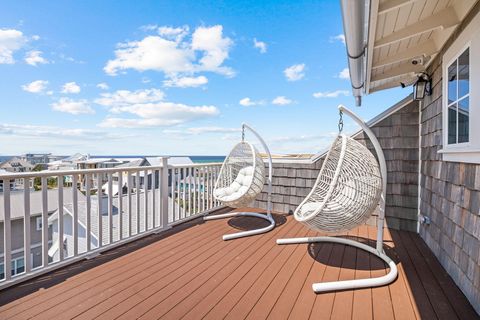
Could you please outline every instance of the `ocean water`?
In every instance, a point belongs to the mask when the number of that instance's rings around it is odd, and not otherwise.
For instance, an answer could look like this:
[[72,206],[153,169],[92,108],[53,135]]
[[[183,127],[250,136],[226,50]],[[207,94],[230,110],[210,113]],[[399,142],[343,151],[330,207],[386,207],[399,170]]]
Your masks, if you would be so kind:
[[[185,156],[190,158],[194,163],[203,163],[218,162],[222,162],[225,160],[225,156]],[[158,155],[106,155],[91,155],[91,158],[132,158],[151,157],[161,157]],[[174,157],[177,155],[173,155],[170,157]]]
[[[202,163],[219,162],[223,162],[225,158],[225,156],[187,156],[195,163]],[[95,158],[127,158],[146,157],[143,155],[93,155],[90,157]],[[0,156],[0,163],[8,160],[14,156]],[[154,157],[156,156],[151,156]]]

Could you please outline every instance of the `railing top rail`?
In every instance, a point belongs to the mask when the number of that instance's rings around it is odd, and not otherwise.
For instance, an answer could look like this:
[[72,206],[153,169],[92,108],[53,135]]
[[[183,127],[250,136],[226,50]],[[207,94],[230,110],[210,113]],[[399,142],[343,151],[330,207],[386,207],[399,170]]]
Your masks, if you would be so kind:
[[182,168],[201,167],[214,166],[218,166],[222,165],[222,162],[212,162],[208,163],[202,163],[184,164],[174,164],[168,166],[171,168]]
[[[162,164],[157,166],[146,166],[124,167],[102,168],[88,169],[66,170],[47,170],[43,171],[21,172],[14,173],[0,174],[0,180],[28,178],[44,177],[63,176],[74,175],[89,174],[108,173],[129,172],[133,172],[149,170],[158,170],[163,168]],[[176,164],[168,165],[169,168],[186,168],[201,167],[216,166],[221,165],[220,161],[219,163],[206,163],[184,164]]]
[[125,172],[132,171],[157,170],[164,168],[161,165],[157,166],[147,166],[125,167],[101,168],[89,169],[67,170],[56,170],[34,171],[28,172],[16,173],[0,174],[0,180],[11,179],[28,178],[43,177],[62,176],[86,174],[109,173],[115,173],[125,171]]

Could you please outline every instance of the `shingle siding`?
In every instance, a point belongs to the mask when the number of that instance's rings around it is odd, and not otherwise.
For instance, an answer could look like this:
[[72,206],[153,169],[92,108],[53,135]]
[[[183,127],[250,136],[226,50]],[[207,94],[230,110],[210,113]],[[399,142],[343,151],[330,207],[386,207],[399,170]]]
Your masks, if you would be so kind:
[[[418,199],[418,146],[419,142],[418,113],[418,102],[412,102],[372,126],[372,130],[377,137],[384,151],[387,163],[388,177],[386,204],[386,221],[388,226],[392,228],[413,231],[417,231]],[[324,159],[322,158],[313,163],[274,162],[272,196],[273,210],[278,212],[287,213],[294,210],[309,193],[315,182]],[[267,196],[265,187],[264,192],[258,196],[253,206],[266,209]],[[362,131],[354,137],[369,147],[375,155],[373,146]],[[376,224],[375,213],[373,217],[366,222],[371,225]]]
[[442,154],[437,152],[443,147],[442,118],[442,58],[443,54],[475,15],[480,13],[480,4],[477,4],[472,11],[429,67],[428,73],[432,75],[433,83],[433,95],[425,98],[421,112],[421,154],[420,213],[431,218],[431,225],[420,224],[420,235],[424,240],[456,283],[465,294],[476,310],[480,313],[480,206],[480,165],[442,161]]

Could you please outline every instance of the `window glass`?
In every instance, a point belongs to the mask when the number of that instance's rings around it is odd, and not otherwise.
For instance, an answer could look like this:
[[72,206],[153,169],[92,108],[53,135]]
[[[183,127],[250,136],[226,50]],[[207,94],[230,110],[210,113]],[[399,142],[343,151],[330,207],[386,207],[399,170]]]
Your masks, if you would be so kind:
[[469,141],[469,98],[467,95],[467,97],[459,101],[458,106],[458,143],[467,142]]
[[469,93],[469,66],[469,49],[465,49],[467,50],[459,56],[458,61],[458,99],[460,99]]
[[0,279],[3,279],[5,277],[4,270],[4,265],[2,264],[0,264]]
[[448,144],[455,144],[456,142],[456,130],[457,116],[456,105],[451,105],[453,106],[448,107]]
[[448,71],[448,106],[452,103],[457,100],[457,61],[455,61],[449,66]]
[[469,71],[469,50],[468,48],[460,54],[455,61],[450,64],[447,71],[448,80],[447,89],[447,100],[448,98],[447,110],[448,114],[447,119],[448,126],[447,131],[447,143],[450,144],[464,143],[469,141],[469,108],[470,78]]

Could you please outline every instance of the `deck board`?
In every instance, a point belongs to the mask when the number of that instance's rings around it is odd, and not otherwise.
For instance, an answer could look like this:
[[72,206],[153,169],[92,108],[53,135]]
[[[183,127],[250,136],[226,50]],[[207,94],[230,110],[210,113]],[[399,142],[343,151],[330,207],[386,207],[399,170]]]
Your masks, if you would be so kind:
[[[167,235],[151,235],[141,244],[130,244],[91,260],[81,262],[17,286],[0,291],[0,319],[129,319],[133,318],[152,319],[338,319],[395,319],[478,318],[472,307],[417,234],[385,229],[386,252],[396,261],[399,271],[399,278],[389,286],[318,294],[313,293],[311,286],[314,282],[356,279],[384,275],[387,267],[378,259],[357,248],[328,243],[291,245],[275,245],[276,238],[319,235],[296,222],[293,218],[276,216],[278,227],[267,234],[225,242],[220,239],[223,234],[236,231],[233,226],[249,229],[259,227],[263,222],[250,218],[241,218],[237,221],[217,220],[203,223],[199,220],[173,230]],[[346,236],[357,237],[373,246],[377,228],[362,226],[349,232]]]

